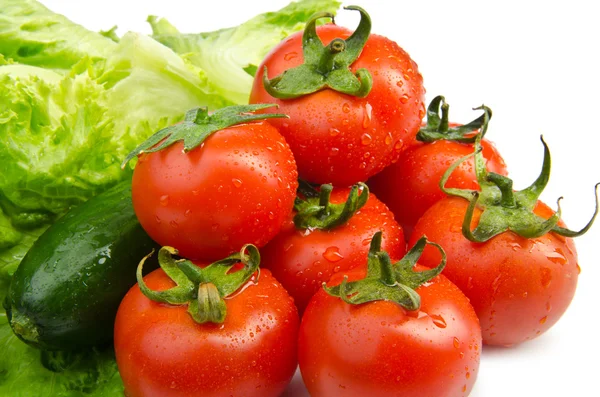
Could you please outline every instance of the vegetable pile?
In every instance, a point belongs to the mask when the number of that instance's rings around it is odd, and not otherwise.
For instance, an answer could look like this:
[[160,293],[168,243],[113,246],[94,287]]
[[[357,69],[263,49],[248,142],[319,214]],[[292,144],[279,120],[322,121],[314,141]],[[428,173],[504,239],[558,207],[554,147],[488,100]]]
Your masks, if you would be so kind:
[[[338,1],[298,1],[277,12],[260,15],[235,28],[200,34],[181,34],[167,20],[149,17],[154,35],[93,33],[31,0],[0,0],[0,159],[7,169],[0,176],[0,299],[7,314],[0,314],[0,396],[109,396],[281,396],[298,368],[311,396],[467,396],[477,380],[482,345],[512,346],[533,339],[551,328],[567,309],[575,292],[579,270],[573,238],[588,232],[598,212],[598,190],[594,214],[582,230],[571,231],[561,220],[560,201],[556,212],[538,199],[550,177],[550,150],[542,138],[544,157],[541,173],[529,187],[516,192],[501,154],[487,138],[492,109],[482,105],[474,110],[479,116],[465,125],[452,121],[446,99],[441,94],[425,105],[425,88],[416,63],[397,43],[373,33],[369,12],[354,5],[343,10],[361,15],[355,31],[332,24]],[[224,51],[238,54],[221,60]]]

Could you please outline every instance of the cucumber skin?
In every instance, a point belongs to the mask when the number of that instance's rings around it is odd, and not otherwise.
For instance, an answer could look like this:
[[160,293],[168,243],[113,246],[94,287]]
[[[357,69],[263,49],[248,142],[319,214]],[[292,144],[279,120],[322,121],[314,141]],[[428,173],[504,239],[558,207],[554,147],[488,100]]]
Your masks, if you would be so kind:
[[[66,350],[109,343],[113,337],[114,320],[120,303],[125,294],[136,282],[136,268],[141,259],[157,247],[140,225],[134,212],[131,199],[131,181],[125,181],[80,205],[67,213],[41,235],[25,256],[14,273],[6,300],[4,304],[13,330],[26,343],[45,350]],[[16,326],[12,323],[23,316],[28,320]],[[149,263],[148,270],[153,267]]]

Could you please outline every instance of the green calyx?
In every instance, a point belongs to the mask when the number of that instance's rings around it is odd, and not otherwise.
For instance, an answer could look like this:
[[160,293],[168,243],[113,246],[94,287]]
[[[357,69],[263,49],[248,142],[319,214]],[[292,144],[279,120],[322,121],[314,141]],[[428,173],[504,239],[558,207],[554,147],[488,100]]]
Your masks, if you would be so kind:
[[316,92],[325,88],[329,88],[345,94],[361,97],[367,96],[372,88],[372,76],[367,69],[362,68],[353,73],[349,68],[359,56],[370,34],[371,26],[371,20],[366,11],[357,6],[349,6],[344,9],[360,11],[361,17],[360,23],[352,35],[346,40],[339,38],[333,40],[325,47],[316,33],[316,21],[321,18],[334,18],[332,13],[318,13],[313,15],[307,23],[303,36],[303,53],[304,63],[297,67],[287,70],[280,75],[269,80],[266,66],[263,71],[263,84],[265,89],[271,96],[281,99],[290,99]]
[[[577,237],[587,232],[593,223],[599,210],[598,195],[598,183],[595,187],[595,196],[596,204],[594,214],[588,223],[580,231],[574,231],[558,226],[561,215],[560,203],[561,197],[557,203],[558,209],[550,218],[544,219],[533,212],[539,198],[549,179],[551,166],[551,159],[549,149],[542,136],[541,140],[544,147],[544,157],[542,169],[537,179],[528,187],[520,191],[513,191],[513,181],[507,177],[487,171],[480,141],[481,137],[479,134],[475,144],[475,152],[460,159],[447,169],[440,182],[440,188],[446,193],[453,196],[462,197],[470,202],[462,226],[462,233],[469,240],[475,242],[484,242],[499,234],[509,230],[525,238],[535,238],[551,232],[567,237]],[[481,191],[451,188],[446,188],[445,184],[454,170],[463,162],[474,156],[475,162],[475,171]],[[471,224],[476,206],[482,210],[481,216],[475,229],[471,231]]]
[[344,224],[361,208],[365,205],[369,197],[369,190],[366,184],[361,182],[352,187],[345,203],[336,204],[330,203],[330,197],[333,187],[331,184],[323,184],[318,191],[307,182],[300,180],[298,191],[304,198],[296,197],[294,208],[297,213],[294,218],[295,228],[302,229],[318,229],[329,230]]
[[253,114],[255,111],[278,106],[273,104],[254,104],[250,105],[229,106],[219,109],[209,115],[207,107],[203,107],[191,109],[186,114],[183,122],[165,128],[157,132],[129,153],[121,165],[123,169],[129,161],[140,154],[156,152],[168,147],[179,141],[183,141],[185,153],[200,145],[212,134],[225,128],[244,123],[272,118],[288,118],[286,114],[268,113]]
[[[141,291],[145,296],[154,301],[174,305],[188,305],[188,312],[197,323],[223,323],[225,319],[227,310],[224,299],[238,290],[259,270],[260,256],[258,249],[253,245],[247,244],[239,252],[219,261],[215,262],[204,268],[200,268],[188,260],[184,259],[177,260],[172,257],[178,253],[176,249],[166,246],[160,249],[158,255],[159,266],[178,285],[170,289],[162,291],[154,291],[148,288],[143,279],[142,272],[144,263],[152,253],[143,258],[138,266],[136,276]],[[233,271],[230,270],[239,263],[243,265],[241,269]]]
[[419,141],[428,143],[440,140],[445,140],[463,143],[473,143],[477,138],[478,133],[483,137],[487,130],[488,123],[492,116],[491,109],[483,105],[472,110],[484,110],[481,116],[467,124],[453,127],[449,127],[449,106],[446,102],[444,96],[436,96],[430,103],[427,110],[427,125],[421,128],[416,137]]
[[[399,262],[392,264],[388,253],[381,250],[382,232],[377,232],[373,237],[368,255],[367,274],[364,279],[349,282],[346,275],[341,284],[333,287],[322,286],[330,296],[338,297],[347,303],[356,305],[379,300],[391,301],[410,311],[420,309],[420,296],[415,290],[421,285],[429,281],[441,273],[446,264],[446,255],[444,251],[438,244],[429,241],[422,236]],[[427,244],[432,245],[440,251],[442,259],[439,265],[432,269],[419,272],[415,272],[413,269]]]

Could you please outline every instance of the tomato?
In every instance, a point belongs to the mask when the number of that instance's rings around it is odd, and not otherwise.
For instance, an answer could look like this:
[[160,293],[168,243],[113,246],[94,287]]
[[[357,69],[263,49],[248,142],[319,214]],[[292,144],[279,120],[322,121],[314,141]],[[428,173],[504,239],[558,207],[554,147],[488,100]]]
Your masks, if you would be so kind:
[[[144,396],[181,397],[200,395],[208,397],[235,396],[259,397],[279,396],[284,390],[294,374],[297,365],[296,354],[299,319],[293,301],[268,270],[262,270],[258,279],[251,280],[236,293],[225,299],[227,310],[227,316],[222,324],[197,324],[186,311],[186,306],[173,306],[152,301],[144,296],[137,285],[130,290],[120,305],[115,324],[115,349],[118,367],[125,386],[126,395],[130,397]],[[176,284],[159,268],[143,278],[147,286],[154,290],[166,290]]]
[[[447,253],[447,263],[444,274],[468,296],[480,320],[484,343],[492,345],[512,345],[534,338],[546,331],[555,324],[567,309],[575,292],[579,271],[577,255],[573,240],[551,232],[535,238],[523,238],[510,231],[499,234],[483,243],[470,242],[461,234],[461,227],[469,203],[461,198],[449,197],[434,204],[417,223],[408,244],[424,234],[431,240],[441,245]],[[439,255],[436,251],[426,248],[419,262],[426,266],[437,263]],[[546,220],[554,211],[539,201],[534,212]],[[481,210],[475,209],[471,228],[478,223]]]
[[[473,153],[473,144],[444,140],[438,140],[434,142],[426,143],[417,141],[400,155],[399,160],[369,180],[368,185],[373,191],[390,209],[407,234],[409,236],[415,224],[425,211],[435,203],[447,196],[440,188],[439,183],[445,171],[459,159]],[[474,159],[470,158],[459,165],[452,173],[446,184],[448,188],[479,189],[474,167]],[[481,145],[483,149],[482,153],[489,171],[504,175],[507,175],[507,168],[501,156],[495,147],[490,141],[483,139]]]
[[[417,311],[409,311],[395,303],[387,301],[377,301],[356,305],[351,305],[321,290],[312,298],[302,318],[299,337],[299,364],[303,380],[311,396],[356,396],[450,397],[468,395],[473,386],[477,376],[480,358],[481,334],[477,318],[465,295],[444,276],[440,275],[416,289],[421,298],[421,308]],[[365,268],[356,268],[346,273],[351,281],[365,277]],[[335,275],[329,285],[340,284],[342,273]],[[421,266],[417,265],[416,271],[426,270]]]
[[[337,186],[348,186],[359,181],[364,181],[390,164],[404,148],[405,142],[415,135],[425,113],[423,81],[416,64],[398,44],[380,35],[371,34],[357,59],[350,67],[352,73],[364,68],[370,72],[373,81],[371,90],[365,98],[342,93],[329,88],[292,99],[279,99],[272,96],[265,90],[262,79],[263,71],[267,68],[269,79],[303,63],[302,31],[290,36],[270,51],[259,67],[250,96],[250,103],[274,103],[280,106],[278,110],[291,117],[272,121],[288,142],[295,156],[301,178],[314,183],[331,183]],[[336,38],[347,39],[352,32],[345,28],[331,24],[316,27],[318,36],[325,46]]]
[[[360,209],[343,225],[330,229],[298,229],[292,219],[295,212],[279,234],[261,250],[262,266],[269,268],[294,299],[299,311],[303,312],[310,299],[334,273],[347,270],[364,265],[372,235],[378,231],[383,231],[383,248],[395,257],[402,257],[407,250],[402,229],[393,218],[392,214],[382,202],[370,193],[367,203]],[[350,188],[335,188],[330,197],[332,204],[345,203],[350,192]]]
[[276,129],[266,121],[261,121],[235,125],[218,131],[211,135],[199,146],[187,152],[183,152],[183,144],[178,142],[157,152],[141,154],[134,170],[132,184],[132,193],[134,210],[142,226],[150,236],[161,245],[169,245],[177,248],[182,256],[192,259],[212,260],[223,257],[248,243],[263,246],[276,235],[287,218],[292,208],[297,187],[297,171],[293,155],[285,141]]

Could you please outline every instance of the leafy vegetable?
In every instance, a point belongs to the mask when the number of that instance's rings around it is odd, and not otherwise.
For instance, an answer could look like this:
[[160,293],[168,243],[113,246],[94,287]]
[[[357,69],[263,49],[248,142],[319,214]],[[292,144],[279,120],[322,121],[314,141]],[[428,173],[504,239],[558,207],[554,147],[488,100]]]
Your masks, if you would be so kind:
[[5,314],[0,312],[0,346],[4,347],[0,351],[0,395],[14,397],[70,397],[123,396],[123,387],[114,358],[114,353],[111,348],[100,350],[95,349],[81,352],[43,352],[27,345],[18,339],[13,333],[9,325]]
[[304,0],[292,3],[278,11],[261,14],[238,26],[206,33],[192,34],[182,34],[166,20],[150,16],[148,20],[153,30],[153,37],[204,70],[209,79],[219,87],[222,96],[235,103],[247,103],[254,75],[257,67],[269,50],[290,34],[303,29],[306,21],[316,12],[335,12],[342,2],[334,0]]
[[113,41],[95,32],[90,31],[72,22],[63,16],[52,12],[35,0],[1,0],[0,5],[0,53],[7,57],[21,63],[53,69],[58,69],[67,71],[84,57],[88,57],[95,62],[103,60],[113,51],[116,45]]

